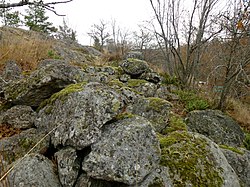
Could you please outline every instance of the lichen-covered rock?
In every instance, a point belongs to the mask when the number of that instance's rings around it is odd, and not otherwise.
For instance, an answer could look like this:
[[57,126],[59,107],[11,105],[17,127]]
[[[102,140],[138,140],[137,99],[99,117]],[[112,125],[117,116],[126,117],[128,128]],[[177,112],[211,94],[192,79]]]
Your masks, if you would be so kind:
[[157,89],[157,85],[153,83],[151,83],[145,80],[137,79],[131,79],[126,83],[128,87],[132,88],[146,97],[154,97],[155,94]]
[[237,174],[240,180],[241,184],[242,187],[246,187],[250,186],[250,152],[246,150],[240,149],[235,151],[234,149],[227,149],[223,148],[222,150],[229,163]]
[[175,94],[170,92],[169,90],[169,86],[164,84],[161,84],[163,85],[159,85],[161,86],[157,89],[154,97],[158,97],[169,101],[174,101],[179,100],[179,96]]
[[18,81],[12,82],[3,88],[5,98],[11,103],[15,105],[26,105],[34,107],[38,107],[40,103],[44,100],[48,98],[53,94],[59,91],[68,85],[76,82],[80,82],[85,79],[85,75],[79,68],[72,66],[68,65],[65,63],[59,63],[55,60],[52,60],[52,62],[40,67],[40,68],[33,72],[32,72],[30,76],[24,79]]
[[161,77],[158,73],[154,72],[148,72],[144,73],[138,78],[143,79],[156,84],[160,82],[161,81]]
[[168,167],[170,176],[173,181],[173,186],[212,186],[235,187],[240,187],[239,181],[237,175],[227,161],[225,157],[219,147],[214,143],[203,135],[199,134],[190,133],[185,131],[175,131],[165,136],[160,136],[159,139],[160,139],[161,151],[162,152],[160,165]]
[[144,178],[156,168],[160,159],[160,154],[159,143],[150,122],[144,118],[137,116],[138,117],[127,118],[108,125],[104,125],[103,133],[98,142],[91,146],[91,152],[84,160],[82,164],[82,169],[87,172],[87,174],[93,178],[120,182],[131,185],[142,182]]
[[224,114],[220,111],[212,110],[205,110],[201,111],[193,111],[188,114],[187,121],[187,125],[189,130],[193,132],[197,132],[204,135],[214,141],[215,143],[220,144],[238,147],[240,147],[243,143],[245,137],[243,132],[238,124],[230,117]]
[[24,158],[17,164],[15,166],[8,176],[9,182],[9,186],[12,187],[20,186],[31,187],[35,186],[44,187],[59,187],[61,186],[58,178],[56,174],[55,173],[53,163],[47,158],[42,155],[38,154],[30,154]]
[[158,98],[152,97],[148,97],[150,98],[141,98],[137,100],[138,101],[128,107],[127,106],[127,111],[133,114],[139,115],[146,118],[151,121],[154,128],[155,128],[156,132],[162,132],[163,128],[164,130],[168,124],[169,116],[170,111],[172,107],[172,104],[169,102],[165,100]]
[[8,124],[12,127],[20,129],[26,129],[31,128],[34,126],[34,122],[37,114],[36,113],[30,106],[18,105],[11,108],[5,112],[0,116],[0,124]]
[[[12,163],[16,160],[24,156],[29,150],[33,148],[33,146],[45,136],[45,134],[40,132],[35,129],[29,129],[10,137],[6,138],[0,139],[0,156],[1,162],[0,167],[0,171],[4,171],[4,168],[7,168],[8,165]],[[49,146],[49,138],[46,138],[41,142],[34,148],[32,152],[35,153],[44,153],[48,150]]]
[[142,73],[147,72],[149,71],[149,67],[146,61],[141,60],[133,58],[129,58],[125,60],[121,63],[120,67],[121,66],[124,71],[125,72],[130,75],[133,76],[140,76]]
[[78,174],[80,170],[80,161],[78,157],[75,149],[69,147],[69,148],[62,149],[59,151],[55,153],[55,156],[57,161],[57,165],[59,176],[60,181],[63,186],[64,187],[70,187],[74,186],[75,183],[78,176]]
[[119,94],[114,90],[106,86],[99,83],[90,83],[88,84],[84,83],[75,84],[71,85],[57,93],[44,103],[45,107],[40,110],[35,125],[40,129],[45,129],[48,131],[57,126],[58,127],[51,136],[52,143],[56,147],[60,145],[66,146],[68,145],[80,150],[88,146],[97,141],[101,134],[101,130],[102,126],[119,114],[124,106],[123,100]]
[[17,80],[22,78],[23,77],[21,73],[22,73],[22,72],[21,68],[17,65],[15,61],[8,61],[5,63],[5,67],[2,73],[2,78],[7,82]]

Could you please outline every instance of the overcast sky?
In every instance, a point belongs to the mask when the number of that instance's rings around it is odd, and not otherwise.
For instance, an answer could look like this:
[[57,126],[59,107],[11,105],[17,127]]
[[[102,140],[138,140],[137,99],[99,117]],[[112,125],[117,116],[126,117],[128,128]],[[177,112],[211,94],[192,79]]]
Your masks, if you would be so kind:
[[[149,0],[73,0],[73,2],[56,6],[57,13],[68,15],[65,17],[68,22],[71,28],[77,31],[78,38],[79,42],[86,45],[90,44],[90,40],[86,33],[90,31],[91,25],[97,24],[102,20],[107,21],[111,21],[111,19],[115,19],[117,22],[117,24],[123,28],[127,28],[132,31],[136,29],[138,24],[142,23],[142,22],[151,18],[152,13],[150,8],[150,4]],[[50,19],[55,25],[62,23],[62,18],[49,13]]]

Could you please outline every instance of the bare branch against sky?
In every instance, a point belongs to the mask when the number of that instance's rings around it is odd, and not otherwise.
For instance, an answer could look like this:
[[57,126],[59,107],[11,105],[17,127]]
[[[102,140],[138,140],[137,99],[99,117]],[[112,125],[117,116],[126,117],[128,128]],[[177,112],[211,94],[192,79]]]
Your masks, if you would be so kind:
[[72,2],[74,0],[66,0],[56,1],[44,3],[43,1],[38,1],[40,2],[25,0],[21,0],[20,2],[14,3],[2,3],[0,4],[0,8],[4,8],[19,7],[29,5],[38,5],[42,6],[46,9],[53,12],[54,13],[59,16],[64,16],[59,14],[55,11],[54,6],[54,5],[59,4]]

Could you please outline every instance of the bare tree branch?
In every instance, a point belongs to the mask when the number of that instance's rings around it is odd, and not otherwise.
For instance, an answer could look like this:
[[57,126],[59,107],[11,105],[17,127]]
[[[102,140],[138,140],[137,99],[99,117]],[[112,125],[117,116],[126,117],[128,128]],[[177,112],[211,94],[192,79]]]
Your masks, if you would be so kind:
[[39,5],[52,12],[59,16],[63,16],[65,15],[61,15],[56,12],[54,8],[54,5],[59,4],[72,2],[74,0],[67,0],[55,1],[46,3],[45,4],[42,0],[38,2],[33,1],[31,2],[28,0],[21,0],[20,2],[16,3],[10,3],[0,4],[0,9],[3,8],[9,8],[25,6],[30,5]]

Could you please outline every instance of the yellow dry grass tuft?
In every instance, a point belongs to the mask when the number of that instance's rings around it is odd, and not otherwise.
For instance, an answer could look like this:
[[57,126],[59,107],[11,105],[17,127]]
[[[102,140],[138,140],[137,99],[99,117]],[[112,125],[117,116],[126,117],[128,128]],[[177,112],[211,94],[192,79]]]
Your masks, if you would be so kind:
[[244,104],[238,100],[233,99],[229,99],[228,102],[228,107],[227,111],[231,117],[235,119],[241,126],[244,129],[249,132],[250,132],[250,109],[248,105]]
[[10,37],[9,41],[1,42],[0,47],[0,69],[2,69],[8,60],[12,60],[16,61],[19,66],[25,71],[30,70],[34,70],[37,66],[39,61],[43,59],[48,58],[48,53],[51,49],[52,43],[51,41],[38,39],[27,40],[23,38],[16,41],[14,41]]

